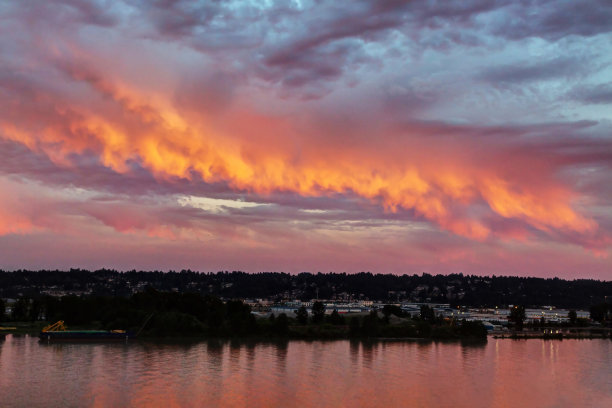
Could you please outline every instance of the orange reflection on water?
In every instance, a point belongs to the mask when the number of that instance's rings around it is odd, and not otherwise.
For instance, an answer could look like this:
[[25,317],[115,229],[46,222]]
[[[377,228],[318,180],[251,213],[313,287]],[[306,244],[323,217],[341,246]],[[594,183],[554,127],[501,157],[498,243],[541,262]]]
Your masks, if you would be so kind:
[[483,345],[463,345],[458,343],[402,342],[295,342],[273,343],[213,342],[178,344],[131,343],[127,344],[72,344],[46,345],[28,337],[14,338],[9,337],[0,347],[0,406],[8,406],[177,407],[477,407],[612,407],[612,377],[610,373],[612,342],[605,340],[524,341],[492,340]]

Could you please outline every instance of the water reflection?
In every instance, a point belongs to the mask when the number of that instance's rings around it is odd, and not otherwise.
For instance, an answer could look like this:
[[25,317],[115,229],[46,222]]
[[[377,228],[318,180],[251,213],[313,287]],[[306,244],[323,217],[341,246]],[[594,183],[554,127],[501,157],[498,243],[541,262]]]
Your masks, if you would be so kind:
[[487,343],[377,342],[370,341],[294,342],[213,341],[201,342],[140,342],[101,344],[39,344],[36,338],[8,336],[0,345],[0,407],[40,406],[51,407],[78,406],[193,407],[208,406],[231,407],[357,407],[361,406],[484,407],[530,406],[547,407],[579,406],[612,407],[612,379],[610,373],[612,342],[603,340],[525,341],[491,340]]

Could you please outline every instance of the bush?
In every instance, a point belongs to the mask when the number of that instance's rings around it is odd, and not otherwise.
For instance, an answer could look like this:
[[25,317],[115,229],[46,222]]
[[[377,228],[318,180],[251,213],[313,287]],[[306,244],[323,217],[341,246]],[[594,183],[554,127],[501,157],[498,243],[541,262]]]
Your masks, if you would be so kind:
[[413,337],[411,338],[417,337],[417,332],[414,326],[407,324],[402,325],[388,325],[382,326],[380,330],[380,335],[383,337],[396,338],[409,337]]
[[193,316],[188,314],[177,312],[165,312],[154,316],[150,323],[147,333],[156,336],[186,336],[202,334],[205,332],[205,326]]
[[362,325],[362,335],[369,337],[375,337],[379,335],[379,321],[377,311],[373,310],[367,315],[363,318]]
[[278,335],[279,336],[285,336],[288,334],[289,328],[289,323],[287,315],[285,313],[281,313],[274,321],[273,324],[273,328],[274,334]]
[[360,321],[358,317],[356,316],[352,316],[349,322],[349,335],[354,337],[360,335]]
[[308,314],[307,310],[305,306],[301,306],[296,312],[296,316],[298,323],[302,325],[306,325],[308,321]]
[[317,301],[313,303],[312,310],[313,318],[312,316],[313,323],[322,323],[324,319],[325,311],[325,305],[321,302]]
[[431,333],[431,337],[435,339],[452,339],[457,338],[457,336],[454,331],[452,327],[448,326],[440,326],[432,328]]
[[344,317],[339,314],[337,310],[334,309],[332,313],[328,316],[326,320],[331,324],[334,325],[344,325],[345,321]]
[[425,338],[430,337],[432,329],[431,325],[428,322],[424,321],[418,321],[416,325],[417,336]]
[[464,319],[458,329],[458,333],[463,337],[480,338],[487,338],[487,331],[485,327],[482,322],[478,321],[466,321]]

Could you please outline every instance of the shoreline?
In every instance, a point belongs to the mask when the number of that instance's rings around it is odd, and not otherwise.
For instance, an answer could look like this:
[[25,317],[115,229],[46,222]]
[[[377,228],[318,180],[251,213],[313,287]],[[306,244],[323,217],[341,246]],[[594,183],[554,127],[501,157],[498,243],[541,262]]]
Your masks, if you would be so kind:
[[[389,336],[384,333],[380,336],[350,335],[346,326],[335,327],[321,326],[313,326],[314,331],[305,331],[303,326],[289,326],[289,331],[286,335],[262,334],[224,335],[188,334],[175,336],[171,335],[157,335],[143,334],[129,340],[156,341],[174,340],[199,341],[231,340],[260,342],[297,340],[304,341],[331,341],[338,340],[361,341],[397,341],[420,342],[434,341],[455,342],[486,342],[489,338],[496,339],[527,340],[531,339],[552,340],[577,339],[581,340],[600,339],[612,339],[612,328],[597,327],[583,328],[559,328],[555,327],[545,328],[535,331],[530,330],[522,331],[495,331],[487,333],[485,337],[443,333],[424,337],[406,336]],[[0,330],[0,341],[6,335],[38,337],[43,326],[40,322],[29,324],[21,322],[3,322],[13,327],[2,326],[4,330]],[[81,330],[87,330],[92,328],[87,326],[81,326],[74,329]]]
[[495,339],[501,339],[524,340],[536,339],[551,340],[560,340],[577,339],[581,340],[602,339],[608,339],[612,340],[612,337],[601,334],[602,335],[587,335],[565,334],[561,334],[543,335],[539,334],[535,335],[527,334],[523,335],[519,334],[501,335],[494,334],[496,335],[488,335]]
[[502,340],[612,340],[612,337],[601,335],[597,336],[573,335],[528,335],[512,334],[506,335],[490,334],[485,338],[451,338],[397,337],[340,337],[336,338],[322,337],[318,338],[308,337],[271,337],[261,336],[227,337],[194,336],[160,337],[145,336],[133,338],[123,341],[115,341],[93,340],[85,341],[76,339],[57,341],[53,340],[47,341],[39,339],[37,333],[4,333],[2,340],[6,340],[9,336],[18,338],[23,337],[37,338],[41,344],[101,344],[158,343],[170,343],[228,342],[269,343],[283,343],[295,341],[304,342],[330,342],[339,341],[362,342],[406,342],[411,343],[415,342],[424,343],[460,343],[468,345],[485,345],[489,339]]

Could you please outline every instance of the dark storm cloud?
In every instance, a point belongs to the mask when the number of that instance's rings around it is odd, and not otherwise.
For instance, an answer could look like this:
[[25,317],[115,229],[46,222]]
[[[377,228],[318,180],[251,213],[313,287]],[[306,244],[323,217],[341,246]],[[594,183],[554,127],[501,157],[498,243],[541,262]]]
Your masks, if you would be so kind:
[[589,37],[604,33],[612,32],[612,4],[606,0],[591,0],[584,2],[557,0],[541,1],[529,1],[512,2],[507,9],[508,15],[499,18],[492,30],[494,34],[510,39],[515,40],[531,37],[539,37],[551,41],[556,41],[566,37],[573,36]]
[[[57,29],[62,29],[76,25],[89,25],[103,27],[113,27],[119,23],[119,19],[110,9],[114,2],[108,0],[100,1],[63,0],[41,1],[33,0],[35,1],[18,2],[22,4],[4,4],[5,11],[0,5],[0,12],[6,12],[5,17],[23,19],[37,25],[41,23],[47,26],[52,26]],[[39,28],[34,25],[31,28],[35,30]]]
[[558,58],[552,60],[544,61],[530,60],[526,61],[522,64],[511,64],[486,68],[477,78],[493,83],[514,84],[521,84],[526,82],[552,80],[561,77],[568,77],[582,74],[588,68],[582,60],[575,58]]
[[[491,34],[512,40],[534,37],[555,41],[570,35],[591,36],[612,31],[612,7],[608,1],[591,0],[585,5],[576,2],[556,0],[540,2],[523,1],[511,3],[488,0],[474,0],[458,2],[381,0],[377,1],[358,1],[342,4],[330,1],[296,3],[281,1],[264,6],[246,3],[173,0],[110,2],[64,0],[52,2],[35,2],[37,6],[20,8],[12,6],[13,15],[25,15],[35,25],[40,23],[60,28],[82,25],[111,26],[124,22],[123,29],[129,32],[180,44],[223,59],[226,71],[248,71],[267,81],[290,90],[303,88],[307,96],[323,96],[331,90],[328,84],[363,67],[376,71],[382,62],[367,51],[366,45],[384,44],[391,34],[400,34],[417,47],[448,49],[454,45],[470,47],[481,45],[483,35]],[[483,72],[483,78],[491,80],[525,81],[567,74],[579,62],[561,58],[557,61],[531,62],[526,66],[502,66]],[[132,11],[126,16],[122,15],[123,8]]]
[[612,83],[604,83],[606,84],[583,86],[578,86],[572,89],[568,94],[570,98],[586,104],[612,104]]

